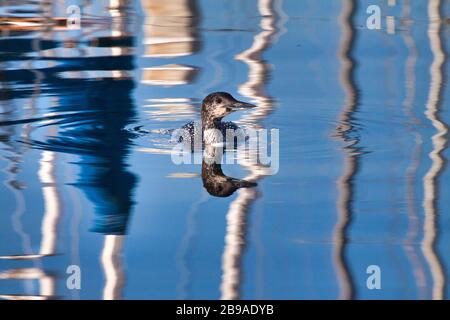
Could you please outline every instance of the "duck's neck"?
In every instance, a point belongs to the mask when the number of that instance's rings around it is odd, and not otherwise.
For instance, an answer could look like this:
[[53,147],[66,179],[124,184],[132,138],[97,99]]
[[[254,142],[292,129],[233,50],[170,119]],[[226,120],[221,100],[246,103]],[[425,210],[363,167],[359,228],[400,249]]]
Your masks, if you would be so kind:
[[222,118],[214,118],[214,119],[202,115],[202,141],[207,144],[210,144],[223,141],[223,137],[221,135],[221,122]]
[[208,115],[203,114],[202,117],[202,132],[204,132],[209,129],[220,129],[221,122],[222,118],[213,118],[206,116]]

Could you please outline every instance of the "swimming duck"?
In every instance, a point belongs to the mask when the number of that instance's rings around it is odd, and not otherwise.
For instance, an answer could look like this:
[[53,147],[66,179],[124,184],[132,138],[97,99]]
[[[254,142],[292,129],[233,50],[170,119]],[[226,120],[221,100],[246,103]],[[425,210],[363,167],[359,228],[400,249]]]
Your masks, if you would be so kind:
[[[201,113],[201,122],[190,122],[181,127],[181,132],[178,139],[179,142],[191,142],[189,143],[199,142],[200,145],[205,144],[213,144],[218,142],[225,143],[227,130],[231,130],[236,133],[239,128],[234,122],[223,122],[222,119],[231,113],[236,111],[249,109],[255,107],[255,105],[237,100],[230,94],[226,92],[214,92],[205,97],[202,102]],[[242,134],[238,132],[237,135]]]

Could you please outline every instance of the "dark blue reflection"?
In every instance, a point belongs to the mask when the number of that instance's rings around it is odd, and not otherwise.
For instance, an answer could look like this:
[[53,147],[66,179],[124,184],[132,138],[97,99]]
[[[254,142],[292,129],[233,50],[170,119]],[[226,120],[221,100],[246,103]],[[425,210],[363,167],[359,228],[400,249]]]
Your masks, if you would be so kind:
[[[51,116],[43,116],[31,119],[14,119],[3,121],[0,125],[13,125],[17,123],[30,122],[45,119],[52,119],[52,126],[56,125],[59,131],[41,140],[22,141],[35,148],[79,155],[80,159],[77,163],[80,167],[79,176],[74,184],[82,190],[95,207],[95,219],[92,231],[107,234],[125,234],[133,204],[133,191],[136,187],[137,179],[135,175],[128,171],[126,162],[131,143],[131,133],[123,129],[135,118],[135,109],[132,94],[135,84],[132,80],[124,76],[105,78],[83,78],[69,79],[64,75],[69,71],[82,71],[103,70],[115,70],[121,72],[133,69],[133,55],[124,55],[120,56],[64,58],[53,57],[48,59],[57,63],[53,66],[35,71],[19,69],[2,71],[2,81],[24,86],[21,90],[3,90],[1,96],[3,101],[31,95],[37,71],[41,80],[39,84],[41,92],[58,98],[57,106],[45,110],[55,114]],[[0,61],[11,60],[14,55],[11,49],[18,47],[15,61],[31,59],[24,55],[30,48],[23,39],[17,39],[16,45],[13,38],[8,40],[8,54],[0,56]],[[48,58],[39,57],[40,62]]]
[[94,205],[96,214],[94,226],[91,231],[108,234],[124,234],[133,204],[132,193],[137,181],[136,177],[127,170],[126,160],[130,145],[130,134],[123,128],[130,123],[135,114],[131,93],[134,86],[132,81],[101,80],[93,82],[91,86],[84,91],[79,103],[85,107],[94,106],[97,112],[86,118],[87,122],[83,124],[78,124],[61,131],[58,136],[47,140],[47,145],[56,150],[72,152],[81,156],[80,162],[81,170],[78,180],[75,184],[83,190]]

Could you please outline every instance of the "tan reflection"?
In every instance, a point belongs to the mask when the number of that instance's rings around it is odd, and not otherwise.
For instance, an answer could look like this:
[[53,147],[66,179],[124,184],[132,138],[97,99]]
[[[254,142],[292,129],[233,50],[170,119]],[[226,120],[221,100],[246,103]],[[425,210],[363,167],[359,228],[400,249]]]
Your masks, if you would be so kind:
[[[130,40],[132,33],[132,14],[126,0],[109,0],[100,4],[100,10],[107,9],[107,14],[111,19],[106,23],[102,22],[98,17],[98,4],[91,1],[84,1],[82,5],[82,27],[73,34],[61,33],[63,45],[43,51],[47,57],[98,57],[103,56],[111,57],[126,56],[134,54],[134,47],[130,45],[116,45],[113,43]],[[121,80],[132,79],[132,71],[119,69],[113,70],[93,70],[88,70],[66,71],[58,73],[58,76],[67,79],[100,79],[110,78]],[[60,10],[65,10],[67,6],[60,2]],[[89,45],[85,46],[79,44],[88,41]]]
[[448,126],[439,118],[440,104],[440,97],[442,93],[443,79],[443,73],[442,69],[446,58],[442,46],[440,34],[441,30],[440,0],[430,0],[428,3],[428,14],[429,18],[428,35],[430,46],[433,56],[433,60],[430,69],[431,82],[425,114],[437,132],[431,139],[433,149],[429,154],[432,164],[423,179],[424,194],[423,205],[425,213],[424,224],[424,237],[421,244],[422,251],[429,266],[433,280],[432,299],[437,300],[444,299],[445,281],[445,277],[442,264],[435,248],[437,235],[438,195],[437,185],[439,177],[444,167],[444,160],[442,154],[448,142],[446,136],[448,132]]
[[[44,29],[61,30],[68,30],[67,25],[67,18],[65,14],[59,17],[54,14],[55,1],[41,1],[39,2],[35,2],[30,6],[29,2],[27,5],[31,7],[30,11],[32,10],[36,10],[34,17],[22,16],[14,14],[6,14],[0,17],[0,31],[3,36],[7,36],[13,32],[20,32],[43,31]],[[1,2],[2,6],[15,5],[12,3],[5,2],[7,3]],[[19,2],[27,2],[25,1],[19,1],[18,5],[22,4]]]
[[117,300],[122,298],[123,292],[123,288],[125,281],[125,277],[122,262],[122,257],[123,243],[126,237],[122,235],[106,235],[104,238],[104,244],[101,256],[101,261],[106,280],[103,292],[103,300]]
[[348,144],[346,135],[352,130],[351,117],[356,108],[357,103],[356,96],[356,90],[352,78],[354,67],[354,63],[350,56],[354,39],[354,32],[351,22],[355,9],[354,1],[346,0],[342,0],[342,10],[339,18],[339,22],[342,32],[340,41],[339,58],[341,65],[340,76],[339,81],[345,93],[345,104],[340,115],[340,124],[337,130],[337,136],[341,138],[348,145],[344,148],[345,154],[343,172],[337,183],[339,191],[337,206],[338,218],[334,229],[333,242],[333,259],[336,271],[340,291],[339,296],[340,299],[352,299],[354,295],[354,286],[346,259],[345,253],[346,239],[346,235],[351,216],[351,206],[353,190],[353,179],[357,171],[357,154],[353,147],[357,141],[352,141]]
[[[416,183],[415,177],[419,167],[422,151],[422,137],[418,130],[413,128],[411,129],[415,142],[415,146],[412,155],[411,163],[406,172],[407,203],[408,213],[408,230],[405,239],[405,251],[407,256],[411,263],[414,277],[416,281],[419,292],[419,299],[425,299],[426,280],[425,273],[417,251],[414,244],[418,234],[419,228],[419,219],[415,204],[415,198],[414,187]],[[408,50],[408,55],[405,65],[405,88],[406,94],[403,104],[406,114],[411,120],[411,125],[415,126],[418,121],[414,114],[413,109],[416,93],[416,79],[415,70],[418,54],[417,48],[411,30],[412,25],[411,18],[411,0],[404,0],[402,10],[402,17],[406,25],[406,30],[402,33],[404,38],[405,43]]]
[[[286,17],[281,8],[282,0],[258,0],[258,11],[262,17],[260,24],[262,31],[255,36],[251,47],[236,56],[236,59],[245,62],[249,68],[248,81],[239,86],[239,93],[254,102],[258,106],[250,114],[241,118],[239,121],[254,128],[262,127],[257,123],[270,115],[274,107],[273,100],[265,92],[266,80],[269,74],[269,65],[262,58],[263,52],[273,44],[273,40],[278,38],[283,27],[282,23],[278,24],[280,17]],[[256,200],[259,194],[257,188],[244,188],[238,190],[236,199],[232,202],[226,216],[226,225],[225,246],[222,258],[222,278],[220,287],[222,300],[240,299],[241,269],[242,257],[246,242],[247,228],[246,220],[251,206]],[[251,173],[243,179],[250,182],[258,182],[270,173],[270,168],[250,162],[256,156],[248,154],[241,159],[243,166]]]
[[168,155],[172,154],[172,149],[168,148],[166,149],[150,148],[140,147],[135,149],[139,152],[140,152],[152,154]]
[[48,300],[48,298],[43,296],[35,295],[6,295],[0,294],[0,299],[11,300],[19,300],[17,301],[24,300],[40,300],[38,301],[44,300]]
[[[35,18],[13,17],[4,17],[0,19],[0,31],[4,35],[8,34],[8,33],[20,31],[23,32],[38,31],[42,29],[47,26],[48,18]],[[68,30],[67,25],[67,19],[63,17],[59,18],[57,17],[53,17],[49,20],[52,26],[52,29],[59,30]]]
[[144,28],[145,38],[144,43],[146,46],[145,56],[152,57],[173,57],[190,55],[198,50],[198,39],[196,27],[196,20],[199,16],[196,4],[196,0],[174,0],[170,1],[164,0],[156,0],[148,1],[142,0],[141,4],[146,13],[146,18]]
[[145,84],[170,86],[177,85],[182,85],[190,83],[194,81],[196,77],[198,72],[197,68],[185,65],[175,64],[170,64],[156,67],[148,68],[143,69],[142,78],[141,82]]
[[144,107],[145,113],[149,115],[151,119],[159,121],[176,121],[187,120],[192,119],[195,115],[195,110],[193,105],[194,101],[192,99],[182,98],[168,98],[164,99],[148,99],[149,104],[146,104]]
[[[197,7],[197,0],[157,0],[153,1],[141,1],[142,7],[146,14],[144,26],[144,33],[145,57],[174,58],[181,56],[191,55],[198,51],[200,42],[197,29],[200,16]],[[140,82],[147,85],[168,87],[172,86],[185,85],[195,82],[200,69],[194,66],[172,63],[142,69]],[[185,98],[174,99],[170,98],[162,98],[145,105],[145,112],[153,119],[160,121],[181,120],[191,118],[196,114],[191,99]],[[169,154],[171,150],[167,148],[138,148],[138,151],[155,154]]]
[[[124,37],[131,35],[129,29],[130,25],[128,22],[129,18],[128,9],[127,0],[109,0],[109,14],[113,19],[111,29],[111,38],[116,39]],[[121,56],[128,55],[133,53],[133,49],[128,47],[122,47],[119,46],[111,48],[111,56]],[[120,79],[131,78],[131,72],[126,70],[112,70],[112,78]]]
[[22,268],[20,269],[16,269],[5,271],[0,273],[0,280],[38,280],[39,282],[40,291],[39,295],[14,295],[0,294],[0,298],[12,300],[45,300],[54,298],[55,294],[55,277],[42,271],[40,268]]

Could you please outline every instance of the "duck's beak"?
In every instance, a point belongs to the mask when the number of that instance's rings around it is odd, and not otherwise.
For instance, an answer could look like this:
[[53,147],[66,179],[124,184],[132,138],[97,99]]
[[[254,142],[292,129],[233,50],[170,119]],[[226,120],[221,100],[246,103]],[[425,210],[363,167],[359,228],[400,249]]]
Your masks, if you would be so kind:
[[238,101],[234,102],[229,108],[233,111],[243,110],[252,108],[257,107],[254,105],[249,103]]

